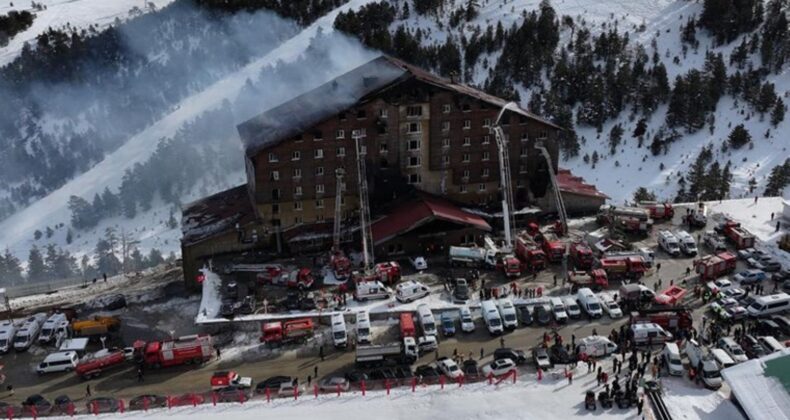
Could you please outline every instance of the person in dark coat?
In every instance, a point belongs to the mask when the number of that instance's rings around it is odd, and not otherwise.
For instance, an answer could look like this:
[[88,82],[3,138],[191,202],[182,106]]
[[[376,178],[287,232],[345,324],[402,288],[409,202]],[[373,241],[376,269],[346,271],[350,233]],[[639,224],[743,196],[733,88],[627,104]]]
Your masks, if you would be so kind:
[[644,399],[642,398],[640,398],[637,403],[638,416],[639,415],[643,414],[642,413],[644,403]]

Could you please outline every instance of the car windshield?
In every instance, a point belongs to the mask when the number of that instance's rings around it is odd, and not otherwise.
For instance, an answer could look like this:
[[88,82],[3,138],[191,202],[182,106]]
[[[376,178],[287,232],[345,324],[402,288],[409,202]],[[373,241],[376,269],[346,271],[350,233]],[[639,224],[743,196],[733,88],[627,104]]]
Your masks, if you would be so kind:
[[682,363],[681,359],[679,357],[673,356],[670,359],[670,363],[676,365],[681,365]]
[[495,318],[490,320],[489,321],[489,325],[493,327],[497,327],[501,325],[501,323],[499,319]]
[[450,365],[447,366],[447,367],[450,372],[454,372],[459,370],[458,366],[454,364]]
[[571,311],[575,311],[574,312],[579,310],[578,306],[574,304],[569,306],[568,305],[568,309]]
[[507,314],[506,316],[505,314],[505,320],[508,321],[515,321],[516,319],[515,315],[511,314]]
[[424,324],[424,330],[427,331],[434,331],[435,329],[435,325],[432,323],[429,322]]
[[463,315],[465,316],[462,316],[462,321],[465,322],[472,322],[472,320],[471,316],[467,315]]
[[706,378],[716,378],[720,377],[720,372],[717,370],[713,371],[703,371],[703,376]]
[[15,343],[26,343],[27,341],[27,336],[26,336],[18,335],[20,336],[16,336],[14,340]]
[[336,331],[333,336],[334,336],[335,339],[345,339],[346,335],[345,332],[341,331]]
[[358,335],[362,336],[366,336],[369,335],[369,329],[367,328],[359,328],[358,331]]
[[0,346],[6,346],[8,342],[4,339],[0,339]]
[[554,312],[556,313],[560,313],[564,312],[564,309],[560,307],[555,307]]
[[739,347],[735,347],[731,349],[731,352],[735,355],[742,355],[744,354],[743,350]]
[[596,303],[592,303],[588,305],[591,311],[595,311],[600,310],[600,306]]
[[609,303],[609,309],[614,310],[618,310],[619,308],[619,306],[615,303],[611,302],[613,303]]
[[46,336],[47,336],[51,335],[52,331],[52,329],[50,328],[49,328],[42,329],[41,334],[41,335]]

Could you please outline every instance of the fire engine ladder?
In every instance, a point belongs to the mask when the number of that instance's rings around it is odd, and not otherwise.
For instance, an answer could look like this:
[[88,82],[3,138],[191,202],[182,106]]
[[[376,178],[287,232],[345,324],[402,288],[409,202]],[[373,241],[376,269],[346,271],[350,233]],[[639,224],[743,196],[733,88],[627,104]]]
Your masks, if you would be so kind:
[[542,143],[538,141],[535,143],[534,147],[539,150],[546,160],[548,166],[552,188],[553,189],[563,231],[563,234],[567,234],[568,230],[567,219],[567,214],[558,184],[549,152]]
[[370,211],[368,197],[368,185],[366,175],[366,163],[365,165],[366,152],[362,151],[363,146],[361,140],[366,137],[365,133],[358,130],[353,130],[352,135],[355,141],[357,175],[359,184],[360,230],[362,241],[362,248],[364,265],[364,269],[366,273],[370,271],[373,261],[373,246]]
[[507,110],[517,106],[515,103],[511,102],[503,106],[494,124],[491,126],[490,131],[494,134],[496,143],[498,148],[498,157],[500,165],[500,179],[502,198],[503,221],[505,236],[505,244],[509,252],[514,249],[513,240],[515,236],[514,201],[513,196],[509,154],[509,145],[500,124],[501,119],[505,112]]
[[336,187],[334,209],[334,218],[333,241],[333,251],[337,252],[340,250],[342,218],[342,204],[343,188],[343,179],[345,172],[343,168],[337,168],[335,172],[336,178]]

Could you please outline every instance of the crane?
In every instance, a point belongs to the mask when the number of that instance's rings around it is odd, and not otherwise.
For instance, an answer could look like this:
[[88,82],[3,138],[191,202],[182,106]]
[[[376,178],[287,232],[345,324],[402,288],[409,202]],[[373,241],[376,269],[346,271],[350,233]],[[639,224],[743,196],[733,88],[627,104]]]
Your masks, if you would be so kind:
[[332,249],[334,253],[340,251],[340,241],[342,221],[342,202],[343,182],[343,178],[345,174],[345,170],[342,168],[338,168],[335,170],[336,182],[335,200],[334,207],[334,220],[333,241],[333,245]]
[[355,141],[356,155],[356,165],[359,188],[360,226],[360,230],[362,241],[362,247],[364,267],[364,271],[367,275],[371,270],[373,261],[373,246],[370,211],[368,197],[368,189],[366,173],[365,157],[366,153],[363,150],[362,140],[367,136],[363,130],[352,130],[352,137]]
[[513,243],[515,224],[513,209],[514,204],[511,177],[508,141],[501,127],[500,122],[506,110],[518,107],[514,102],[509,102],[503,106],[495,122],[490,128],[490,132],[494,135],[498,150],[498,155],[500,170],[500,180],[502,195],[502,203],[503,220],[505,236],[505,245],[508,253],[514,249]]
[[553,189],[557,206],[557,210],[560,218],[562,232],[558,232],[558,234],[563,235],[568,232],[567,215],[563,200],[559,188],[550,155],[548,151],[542,142],[536,142],[534,147],[540,151],[542,155],[546,160],[549,172],[551,184]]

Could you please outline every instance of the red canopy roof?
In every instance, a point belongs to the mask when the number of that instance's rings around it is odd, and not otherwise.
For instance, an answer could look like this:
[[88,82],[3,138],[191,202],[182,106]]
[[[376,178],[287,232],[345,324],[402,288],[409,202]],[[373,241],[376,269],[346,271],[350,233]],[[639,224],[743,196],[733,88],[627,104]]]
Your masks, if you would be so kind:
[[410,231],[420,226],[437,219],[472,226],[485,231],[490,231],[491,227],[482,217],[465,211],[447,201],[434,197],[426,196],[397,207],[389,214],[383,218],[374,222],[371,228],[374,244],[378,244],[399,235]]
[[560,191],[565,192],[582,195],[607,199],[611,198],[600,191],[593,185],[585,183],[584,179],[582,177],[574,176],[570,170],[560,168],[556,176]]

